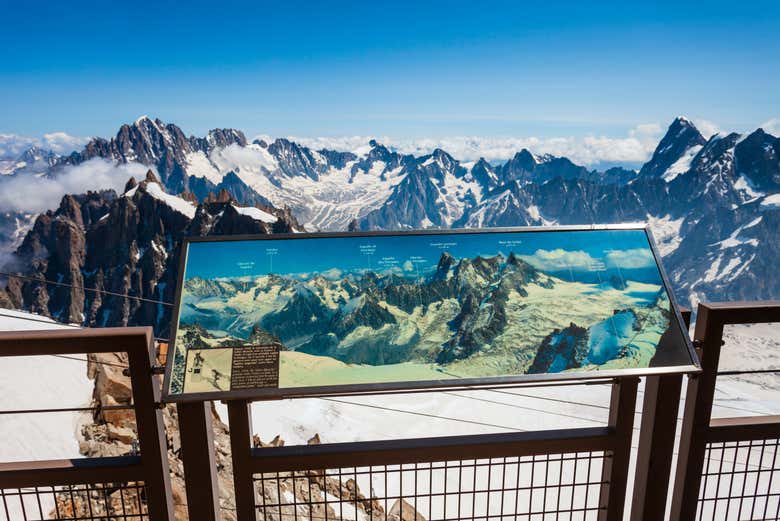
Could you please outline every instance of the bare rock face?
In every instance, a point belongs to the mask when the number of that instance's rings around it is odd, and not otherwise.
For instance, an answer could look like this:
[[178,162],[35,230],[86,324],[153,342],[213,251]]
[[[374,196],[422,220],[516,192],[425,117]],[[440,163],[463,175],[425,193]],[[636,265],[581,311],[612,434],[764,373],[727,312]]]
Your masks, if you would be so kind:
[[163,304],[173,302],[182,239],[187,236],[284,233],[302,229],[288,210],[259,205],[262,210],[276,218],[275,223],[258,220],[237,210],[235,202],[226,191],[201,205],[191,192],[184,198],[166,194],[157,176],[149,170],[144,181],[128,180],[126,192],[119,197],[113,191],[64,196],[59,208],[40,215],[16,252],[19,264],[29,266],[25,275],[38,279],[60,282],[56,284],[11,278],[0,300],[0,305],[26,309],[65,322],[97,327],[133,325],[154,325],[157,336],[167,336],[172,306]]
[[[328,474],[322,469],[257,475],[256,492],[257,503],[264,519],[272,521],[288,521],[294,517],[301,521],[319,521],[326,518],[335,521],[362,519],[369,521],[426,521],[410,504],[397,502],[387,517],[379,501],[364,494],[354,479],[341,480]],[[131,379],[122,372],[128,361],[125,354],[106,353],[90,356],[87,371],[95,383],[93,404],[100,407],[84,424],[80,433],[80,452],[86,457],[105,457],[130,455],[138,452],[137,431],[133,410],[103,410],[107,406],[131,404]],[[102,491],[63,493],[56,496],[57,506],[50,517],[65,516],[70,519],[122,518],[121,513],[136,515],[146,499],[130,483],[130,487],[111,487],[104,495]],[[236,521],[229,430],[212,407],[216,466],[222,521]],[[175,405],[167,405],[163,410],[175,519],[183,521],[189,519],[187,508],[177,411]],[[270,448],[284,446],[284,440],[278,435],[266,444],[255,434],[252,441],[255,447]],[[307,441],[312,446],[320,443],[319,433]]]
[[15,309],[16,307],[13,301],[11,294],[5,289],[0,288],[0,308],[5,309]]
[[403,499],[398,499],[391,508],[388,515],[388,521],[426,521],[424,517],[409,503]]
[[129,378],[122,373],[127,365],[127,356],[123,353],[99,353],[90,355],[87,375],[95,380],[94,399],[100,402],[101,407],[105,405],[104,401],[111,399],[117,403],[130,404],[132,396],[132,391]]
[[259,436],[255,434],[253,437],[253,447],[258,448],[279,447],[284,446],[284,440],[277,434],[271,441],[267,443],[263,442]]

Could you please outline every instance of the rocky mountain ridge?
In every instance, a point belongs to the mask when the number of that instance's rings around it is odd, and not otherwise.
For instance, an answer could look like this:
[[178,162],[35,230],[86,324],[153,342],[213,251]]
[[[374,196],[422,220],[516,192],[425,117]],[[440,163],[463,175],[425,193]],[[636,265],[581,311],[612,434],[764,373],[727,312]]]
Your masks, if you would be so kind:
[[[688,119],[676,118],[649,161],[638,172],[617,168],[602,172],[590,171],[564,158],[535,155],[523,149],[505,163],[496,165],[483,160],[466,165],[439,149],[420,157],[400,154],[373,140],[365,156],[329,150],[315,151],[286,139],[248,142],[242,132],[229,129],[213,130],[204,138],[187,137],[178,127],[145,117],[122,127],[112,140],[95,139],[77,153],[55,159],[45,175],[56,176],[59,169],[99,156],[118,162],[139,162],[155,169],[166,193],[181,193],[186,200],[207,202],[218,192],[248,206],[289,208],[288,213],[310,229],[400,229],[606,223],[637,221],[650,223],[679,299],[691,305],[700,299],[780,298],[780,282],[772,275],[771,261],[778,253],[777,233],[780,210],[780,140],[760,129],[746,136],[717,134],[706,140]],[[31,217],[7,214],[0,221],[9,236],[30,225]],[[69,263],[54,262],[48,277],[71,279]],[[44,310],[33,294],[20,301],[25,307]],[[92,208],[108,203],[79,196]],[[22,254],[45,252],[29,245],[19,249]],[[120,235],[128,223],[111,219]],[[216,228],[228,234],[227,220]],[[52,251],[68,247],[50,242]],[[79,317],[58,309],[59,316]],[[173,212],[170,226],[179,227]],[[46,235],[33,227],[33,236]],[[205,234],[209,225],[197,224]],[[167,285],[161,295],[173,290]]]
[[[170,316],[182,237],[189,236],[236,234],[258,234],[290,232],[302,229],[289,211],[268,207],[242,207],[224,191],[198,204],[192,195],[173,196],[164,191],[158,178],[150,171],[140,183],[131,178],[123,194],[110,191],[64,196],[58,209],[41,214],[15,253],[17,264],[25,267],[25,278],[10,277],[2,298],[15,307],[54,317],[60,321],[100,327],[110,325],[153,325],[160,334],[166,333]],[[52,284],[38,281],[57,281]]]

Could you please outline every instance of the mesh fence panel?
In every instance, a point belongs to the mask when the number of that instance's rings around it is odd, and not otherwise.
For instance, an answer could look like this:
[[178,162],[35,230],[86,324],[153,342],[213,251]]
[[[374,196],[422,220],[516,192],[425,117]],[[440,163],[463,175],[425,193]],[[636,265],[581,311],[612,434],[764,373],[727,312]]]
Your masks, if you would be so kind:
[[0,496],[2,500],[0,507],[0,520],[7,521],[69,520],[90,521],[131,521],[148,520],[145,496],[145,489],[143,483],[134,483],[75,485],[56,487],[35,487],[16,489],[0,489]]
[[421,463],[266,473],[255,476],[257,517],[263,521],[419,521],[472,520],[589,520],[598,518],[603,466],[606,456],[602,451],[580,453]]
[[780,458],[778,454],[779,440],[773,439],[711,443],[707,445],[701,483],[697,519],[702,520],[720,521],[743,520],[780,520]]

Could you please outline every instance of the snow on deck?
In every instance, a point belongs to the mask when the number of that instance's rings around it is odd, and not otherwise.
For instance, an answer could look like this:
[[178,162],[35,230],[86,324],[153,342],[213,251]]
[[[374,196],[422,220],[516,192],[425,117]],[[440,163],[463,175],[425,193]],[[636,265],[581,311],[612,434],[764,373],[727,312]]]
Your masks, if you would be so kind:
[[[87,377],[86,362],[51,356],[1,357],[2,377],[0,381],[0,410],[73,407],[89,406],[94,383]],[[81,413],[63,413],[14,415],[4,416],[0,424],[0,461],[12,461],[76,457],[80,455],[76,438],[76,429]],[[0,313],[0,331],[42,330],[70,328],[44,317],[18,311],[2,309]]]
[[[80,407],[89,406],[93,389],[93,381],[87,378],[87,367],[86,362],[52,356],[0,357],[0,410]],[[77,436],[81,423],[87,416],[78,412],[3,415],[0,421],[0,462],[74,458],[81,458]],[[47,330],[73,327],[55,322],[45,317],[14,310],[0,309],[0,331]],[[23,518],[18,499],[9,496],[7,506],[11,520]],[[24,500],[28,515],[38,512],[38,505],[34,496],[29,496]],[[52,496],[43,494],[41,498],[41,508],[46,516],[53,507]]]

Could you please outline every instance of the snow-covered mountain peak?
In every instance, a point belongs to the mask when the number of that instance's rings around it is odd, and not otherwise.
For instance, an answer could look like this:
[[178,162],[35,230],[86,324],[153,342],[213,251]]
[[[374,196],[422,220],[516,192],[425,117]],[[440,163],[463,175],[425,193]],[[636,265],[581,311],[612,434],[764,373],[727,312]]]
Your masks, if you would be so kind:
[[191,201],[167,193],[160,183],[155,174],[150,169],[146,175],[146,179],[137,184],[128,183],[129,189],[121,196],[138,202],[146,194],[159,201],[179,213],[190,219],[194,218],[196,211],[196,205]]
[[49,169],[58,161],[59,157],[56,153],[42,148],[36,145],[32,145],[20,154],[15,160],[0,162],[0,175],[34,175],[38,176],[46,174]]
[[692,128],[696,129],[696,127],[692,120],[687,117],[683,115],[679,115],[672,121],[672,126],[677,127],[683,128],[687,127],[688,128]]
[[685,171],[690,165],[692,159],[707,142],[704,137],[690,120],[683,117],[678,117],[669,126],[666,133],[657,146],[650,160],[640,169],[640,176],[660,177],[667,181],[670,181]]

